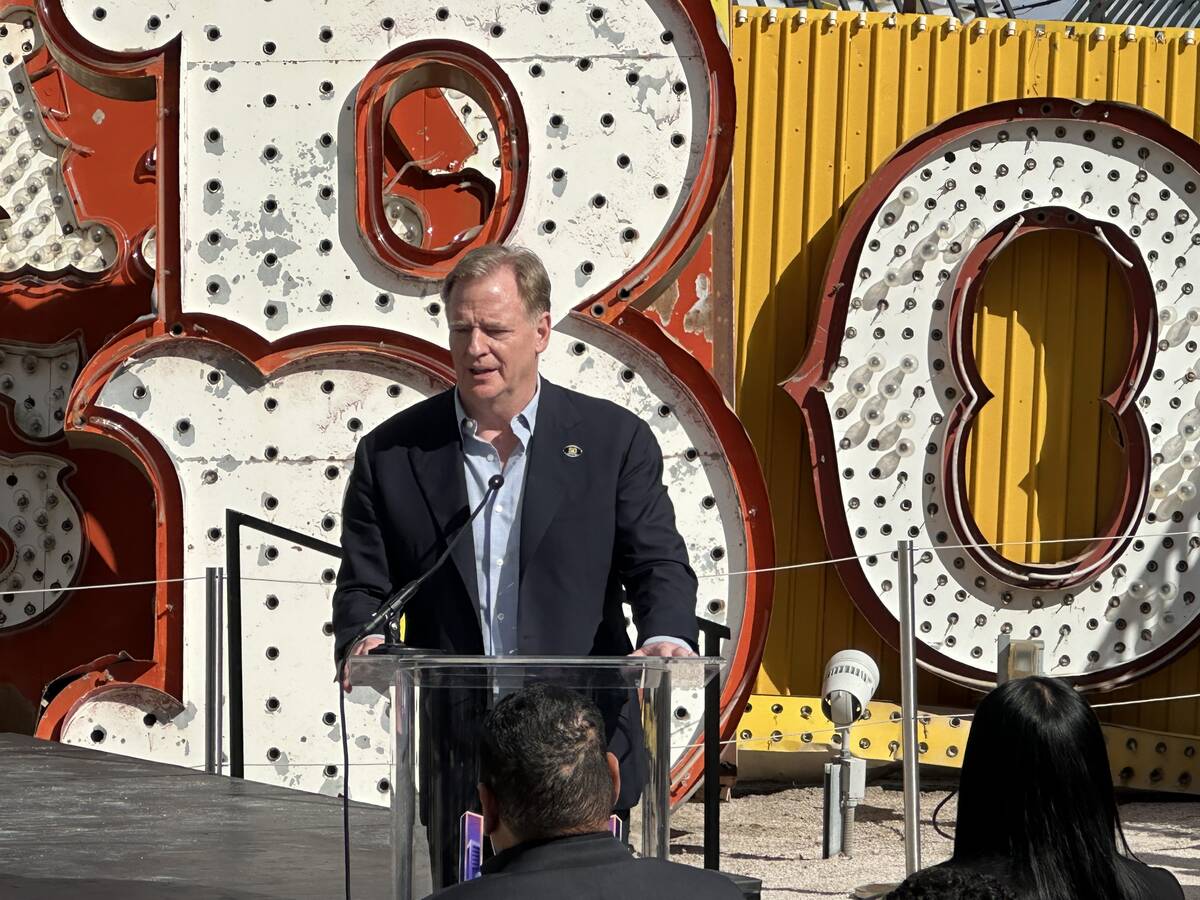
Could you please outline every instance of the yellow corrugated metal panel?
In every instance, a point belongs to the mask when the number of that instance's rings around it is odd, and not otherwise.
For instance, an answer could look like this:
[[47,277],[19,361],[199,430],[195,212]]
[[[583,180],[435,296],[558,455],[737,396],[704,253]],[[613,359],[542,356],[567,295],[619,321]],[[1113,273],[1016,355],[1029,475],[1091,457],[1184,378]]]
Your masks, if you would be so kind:
[[[739,411],[760,452],[770,485],[780,562],[819,560],[827,556],[816,510],[802,419],[794,403],[777,387],[804,355],[826,261],[842,216],[862,183],[901,143],[930,125],[964,109],[1005,98],[1050,95],[1125,101],[1145,106],[1195,138],[1198,121],[1197,48],[1182,30],[1137,29],[1131,41],[1120,28],[1036,22],[992,20],[962,26],[942,18],[788,10],[739,10],[731,29],[739,105],[734,179]],[[1126,299],[1118,280],[1085,238],[1041,234],[1013,243],[991,273],[976,319],[979,366],[996,396],[976,425],[969,458],[972,506],[985,533],[997,541],[1084,536],[1106,521],[1123,462],[1097,398],[1119,375],[1128,354]],[[823,664],[836,650],[857,646],[881,659],[881,699],[898,697],[898,661],[853,607],[833,570],[821,567],[780,574],[768,647],[757,687],[761,694],[817,694]],[[1192,702],[1120,707],[1108,718],[1127,725],[1185,734],[1200,728],[1200,708]],[[1162,696],[1200,690],[1200,656],[1195,651],[1115,697]],[[922,672],[920,688],[923,705],[970,706],[975,695]],[[1053,560],[1073,547],[1007,548],[1014,559]]]
[[1020,562],[1054,562],[1079,552],[1085,543],[1024,545],[1003,542],[1080,537],[1097,534],[1107,527],[1116,509],[1124,457],[1112,422],[1100,399],[1116,387],[1129,359],[1131,310],[1123,281],[1109,266],[1108,256],[1096,241],[1071,233],[1042,232],[1019,238],[990,267],[978,307],[975,352],[983,379],[995,398],[982,408],[968,440],[968,478],[974,514],[985,537],[999,544],[1002,554]]

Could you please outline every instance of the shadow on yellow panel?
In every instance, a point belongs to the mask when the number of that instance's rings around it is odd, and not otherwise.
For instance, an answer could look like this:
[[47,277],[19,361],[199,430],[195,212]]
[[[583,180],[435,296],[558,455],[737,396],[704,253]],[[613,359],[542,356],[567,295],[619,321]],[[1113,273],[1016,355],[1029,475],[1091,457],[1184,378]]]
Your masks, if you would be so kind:
[[993,395],[972,421],[967,448],[967,489],[972,513],[981,532],[1007,559],[1024,563],[1053,563],[1080,554],[1088,542],[1045,543],[1106,533],[1118,513],[1127,462],[1114,418],[1102,399],[1117,388],[1131,354],[1132,312],[1126,286],[1102,245],[1088,236],[1059,231],[1045,231],[1021,236],[1005,249],[988,270],[975,313],[975,355],[981,379]]

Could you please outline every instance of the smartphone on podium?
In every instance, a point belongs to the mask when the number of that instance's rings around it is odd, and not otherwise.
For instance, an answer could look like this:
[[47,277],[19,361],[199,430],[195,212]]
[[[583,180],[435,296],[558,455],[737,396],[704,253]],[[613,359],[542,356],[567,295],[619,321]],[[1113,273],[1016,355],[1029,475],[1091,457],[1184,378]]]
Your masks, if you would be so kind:
[[482,863],[484,834],[482,815],[468,811],[463,814],[460,821],[460,883],[479,877]]

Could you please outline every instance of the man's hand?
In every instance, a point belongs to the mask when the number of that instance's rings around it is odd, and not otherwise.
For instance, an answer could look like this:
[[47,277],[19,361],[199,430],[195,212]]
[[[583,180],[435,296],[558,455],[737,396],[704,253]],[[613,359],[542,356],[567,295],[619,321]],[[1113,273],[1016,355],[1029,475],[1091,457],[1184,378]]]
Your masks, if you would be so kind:
[[[384,643],[384,637],[377,635],[369,635],[358,642],[351,651],[350,656],[366,655],[374,648]],[[342,681],[342,689],[348,692],[352,686],[350,679],[349,668],[350,668],[348,659]]]
[[632,652],[629,656],[674,657],[692,657],[696,655],[690,648],[670,641],[660,641],[647,644]]

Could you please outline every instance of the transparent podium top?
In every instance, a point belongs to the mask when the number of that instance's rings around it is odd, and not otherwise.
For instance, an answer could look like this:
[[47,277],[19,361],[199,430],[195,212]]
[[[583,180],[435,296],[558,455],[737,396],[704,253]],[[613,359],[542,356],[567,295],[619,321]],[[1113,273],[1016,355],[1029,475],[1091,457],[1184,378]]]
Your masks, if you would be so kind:
[[347,666],[352,683],[382,688],[393,683],[400,672],[422,687],[495,688],[498,679],[550,679],[564,687],[574,687],[626,689],[630,687],[657,688],[665,672],[670,674],[670,687],[674,690],[699,690],[718,673],[721,659],[713,657],[598,656],[594,657],[445,655],[424,651],[410,651],[403,653],[351,657]]
[[604,729],[602,739],[619,763],[619,784],[615,786],[611,830],[643,856],[665,858],[669,844],[671,733],[682,693],[697,697],[719,670],[720,659],[704,657],[451,656],[421,651],[406,651],[396,654],[352,657],[348,669],[352,684],[376,689],[391,698],[394,776],[392,780],[394,897],[408,900],[477,876],[492,849],[480,822],[477,786],[481,778],[479,749],[489,715],[505,698],[537,685],[551,685],[577,693],[593,709]]

